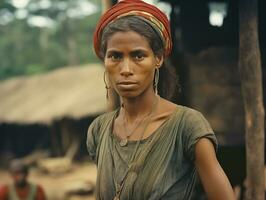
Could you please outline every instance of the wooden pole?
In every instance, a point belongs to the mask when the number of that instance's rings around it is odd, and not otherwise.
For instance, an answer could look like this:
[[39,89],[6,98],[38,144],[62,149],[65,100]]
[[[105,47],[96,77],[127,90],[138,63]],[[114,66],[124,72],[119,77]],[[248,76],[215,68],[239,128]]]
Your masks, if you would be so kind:
[[241,0],[239,3],[239,14],[240,18],[239,25],[239,67],[245,112],[246,149],[247,165],[247,186],[245,196],[245,200],[265,200],[264,187],[264,110],[263,103],[262,80],[262,76],[260,52],[258,38],[258,13],[257,9],[258,4],[257,0]]

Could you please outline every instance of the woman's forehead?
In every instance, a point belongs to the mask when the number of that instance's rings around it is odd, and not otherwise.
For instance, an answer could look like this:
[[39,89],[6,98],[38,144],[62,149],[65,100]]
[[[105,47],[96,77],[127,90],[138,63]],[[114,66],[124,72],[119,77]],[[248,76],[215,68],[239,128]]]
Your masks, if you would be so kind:
[[107,41],[107,48],[116,47],[122,47],[126,45],[126,46],[137,47],[150,48],[150,45],[148,39],[140,34],[136,32],[132,31],[129,31],[125,32],[117,32],[112,35],[112,37],[111,35]]

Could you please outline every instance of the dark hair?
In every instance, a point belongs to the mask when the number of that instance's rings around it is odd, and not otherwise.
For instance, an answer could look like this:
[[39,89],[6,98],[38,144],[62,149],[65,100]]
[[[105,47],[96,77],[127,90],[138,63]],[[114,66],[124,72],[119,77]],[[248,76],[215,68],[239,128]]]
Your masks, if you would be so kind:
[[[163,56],[164,51],[164,47],[163,42],[156,30],[151,24],[141,17],[137,16],[126,16],[120,18],[109,24],[105,27],[101,35],[101,43],[100,56],[103,61],[106,51],[107,46],[107,42],[112,35],[117,32],[122,32],[133,31],[145,37],[150,45],[151,48],[156,56]],[[166,62],[164,62],[163,66],[159,68],[160,74],[160,79],[163,81],[159,81],[158,89],[161,96],[167,99],[173,98],[175,92],[179,90],[178,78],[174,68]]]

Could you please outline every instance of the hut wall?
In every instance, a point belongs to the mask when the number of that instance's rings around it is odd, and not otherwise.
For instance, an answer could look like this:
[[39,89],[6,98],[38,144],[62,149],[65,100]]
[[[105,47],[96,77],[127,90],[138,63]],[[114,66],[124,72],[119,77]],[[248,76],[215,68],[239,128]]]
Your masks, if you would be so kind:
[[237,144],[244,144],[244,113],[241,92],[241,88],[238,71],[237,50],[230,48],[208,48],[195,55],[188,56],[189,64],[189,77],[188,84],[190,105],[203,113],[209,121],[215,132],[219,140],[219,143],[224,145]]
[[[44,150],[49,151],[51,156],[64,156],[70,147],[73,141],[79,141],[78,149],[76,153],[74,158],[79,158],[83,157],[87,155],[86,144],[86,138],[87,130],[89,125],[96,116],[91,116],[89,117],[85,117],[81,119],[75,119],[65,118],[58,120],[54,121],[51,125],[37,125],[39,124],[31,125],[7,124],[0,124],[0,131],[1,135],[0,146],[0,165],[3,165],[9,161],[10,159],[27,156],[35,150]],[[51,140],[55,138],[56,141]],[[60,151],[56,150],[59,149]]]
[[1,165],[10,159],[11,159],[15,157],[22,157],[30,153],[35,149],[49,149],[50,144],[49,135],[49,130],[47,126],[41,125],[30,125],[8,124],[0,124],[0,131],[1,135],[0,146],[0,152],[1,160],[0,158]]

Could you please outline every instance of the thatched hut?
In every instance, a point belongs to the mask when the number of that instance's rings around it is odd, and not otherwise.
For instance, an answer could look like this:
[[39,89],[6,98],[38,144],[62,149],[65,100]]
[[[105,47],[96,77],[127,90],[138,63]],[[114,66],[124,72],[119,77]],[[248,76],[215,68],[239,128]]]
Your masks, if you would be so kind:
[[90,122],[93,118],[106,110],[105,89],[102,79],[104,69],[99,65],[95,64],[81,67],[68,67],[53,71],[43,75],[37,75],[29,77],[19,77],[0,82],[0,119],[1,145],[0,152],[10,151],[17,156],[22,156],[30,152],[36,148],[47,148],[52,149],[52,154],[57,155],[64,155],[71,144],[75,141],[82,144],[81,151],[84,151],[84,142],[80,142],[86,137],[86,130]]

